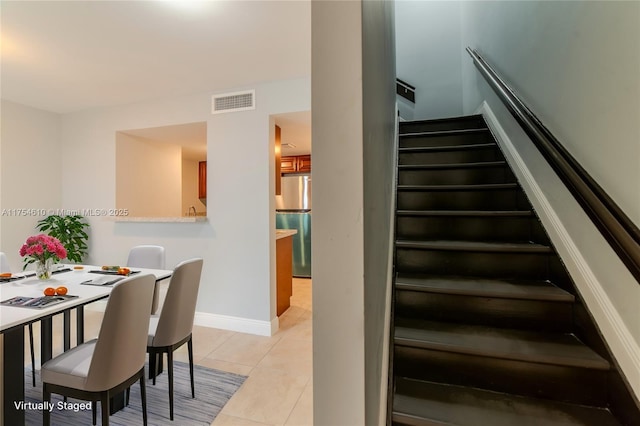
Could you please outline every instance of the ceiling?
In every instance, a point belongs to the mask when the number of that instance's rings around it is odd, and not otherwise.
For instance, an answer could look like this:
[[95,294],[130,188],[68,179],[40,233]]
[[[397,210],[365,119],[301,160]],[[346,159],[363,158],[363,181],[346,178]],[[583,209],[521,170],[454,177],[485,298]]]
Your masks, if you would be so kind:
[[251,85],[259,82],[310,76],[310,1],[195,1],[191,0],[117,1],[3,1],[1,7],[1,91],[3,99],[58,113],[65,113],[100,107],[112,106]]
[[[0,68],[0,91],[3,99],[57,113],[66,113],[95,108],[112,106],[245,86],[266,81],[310,76],[310,1],[203,1],[185,0],[121,1],[8,1],[2,0],[0,22],[1,59]],[[192,124],[137,130],[137,136],[159,140],[162,132],[167,142],[181,140],[186,154],[193,157],[201,156],[206,139],[206,126]],[[284,156],[310,153],[311,125],[310,112],[278,115],[275,122],[283,129],[282,142],[295,144],[295,148],[283,148]]]

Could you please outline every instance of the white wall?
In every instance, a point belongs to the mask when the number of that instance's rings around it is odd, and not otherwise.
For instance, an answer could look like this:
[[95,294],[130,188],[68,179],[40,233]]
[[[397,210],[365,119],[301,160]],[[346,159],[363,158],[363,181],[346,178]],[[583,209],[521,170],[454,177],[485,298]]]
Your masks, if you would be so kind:
[[312,218],[313,288],[313,329],[314,425],[365,425],[364,283],[363,212],[362,17],[361,2],[314,1],[311,6],[312,19],[312,118],[314,209]]
[[[62,159],[69,153],[62,148],[59,133],[59,115],[2,100],[1,117],[1,145],[2,155],[0,171],[1,182],[0,196],[4,213],[0,218],[0,250],[7,254],[12,270],[22,270],[22,260],[17,252],[27,237],[38,233],[35,228],[37,221],[43,217],[40,210],[58,209],[61,205],[61,175]],[[17,213],[12,209],[39,209],[32,213]]]
[[[270,264],[275,264],[274,215],[271,197],[274,182],[273,143],[270,138],[269,115],[310,109],[310,79],[300,79],[255,85],[257,110],[234,113],[211,115],[211,92],[167,100],[67,114],[62,117],[63,150],[68,153],[63,160],[63,206],[67,208],[107,208],[115,206],[115,134],[116,130],[155,127],[183,123],[207,121],[208,178],[208,222],[184,224],[154,223],[116,223],[110,218],[90,217],[91,233],[89,261],[99,264],[124,263],[130,246],[146,243],[164,245],[167,250],[167,266],[172,266],[189,257],[204,257],[204,267],[198,303],[198,322],[219,327],[268,333],[275,315],[275,302],[271,291],[275,286],[275,273]],[[228,92],[244,89],[234,88]]]
[[[640,2],[467,2],[463,8],[463,45],[475,48],[496,68],[537,115],[636,224],[640,224],[640,142],[640,20]],[[472,113],[483,101],[495,115],[505,147],[514,146],[508,153],[530,198],[599,327],[636,394],[640,396],[640,287],[533,146],[517,124],[474,68],[470,59],[464,61],[465,113]]]
[[117,131],[115,135],[116,143],[116,209],[128,209],[130,216],[147,217],[171,217],[182,216],[182,151],[180,146],[162,143],[145,138],[128,135]]
[[461,40],[461,3],[457,1],[419,1],[397,0],[395,4],[395,36],[397,77],[416,87],[416,103],[413,104],[398,96],[400,115],[406,119],[418,119],[448,117],[462,115],[462,84],[460,44]]
[[198,215],[205,214],[206,212],[206,205],[198,198],[199,178],[199,161],[190,159],[185,159],[183,156],[182,163],[182,216],[189,210],[190,206],[194,206]]

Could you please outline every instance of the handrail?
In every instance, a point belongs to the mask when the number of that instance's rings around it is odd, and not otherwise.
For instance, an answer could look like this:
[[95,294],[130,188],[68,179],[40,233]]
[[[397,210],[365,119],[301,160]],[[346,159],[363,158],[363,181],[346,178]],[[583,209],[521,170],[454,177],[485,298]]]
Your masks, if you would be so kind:
[[467,47],[467,51],[473,59],[475,65],[491,87],[508,108],[511,113],[582,207],[634,277],[640,284],[640,230],[598,184],[540,121],[486,61],[480,56],[476,50]]

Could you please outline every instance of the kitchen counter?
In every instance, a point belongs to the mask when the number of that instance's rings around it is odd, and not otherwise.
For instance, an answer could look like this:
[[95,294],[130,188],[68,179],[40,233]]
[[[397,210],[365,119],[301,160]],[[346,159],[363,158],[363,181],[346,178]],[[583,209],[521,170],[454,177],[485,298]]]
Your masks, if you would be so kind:
[[297,230],[280,229],[276,229],[276,281],[277,316],[279,316],[289,308],[290,304],[290,298],[292,295],[293,259],[292,254],[292,236],[297,233]]
[[290,236],[297,234],[298,230],[288,229],[276,229],[276,240]]
[[121,216],[114,219],[115,222],[129,222],[152,223],[202,223],[208,220],[206,216],[191,216],[169,217],[145,217]]

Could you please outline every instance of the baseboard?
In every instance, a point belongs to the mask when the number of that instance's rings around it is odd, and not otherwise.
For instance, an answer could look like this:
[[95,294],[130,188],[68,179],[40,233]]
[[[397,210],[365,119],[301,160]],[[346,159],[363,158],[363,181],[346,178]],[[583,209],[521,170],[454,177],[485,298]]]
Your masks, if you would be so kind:
[[207,327],[265,336],[270,336],[276,333],[279,327],[279,321],[277,316],[270,321],[263,321],[237,317],[209,313],[201,312],[196,312],[194,322],[195,325]]
[[587,305],[616,360],[636,396],[640,395],[640,347],[634,338],[607,295],[602,282],[597,278],[546,196],[512,142],[509,136],[499,122],[488,104],[484,101],[476,112],[483,115],[487,123],[519,181],[545,227],[555,246]]
[[[264,336],[270,336],[275,334],[279,328],[278,316],[271,321],[263,321],[222,315],[200,312],[196,312],[194,320],[194,325],[246,333]],[[104,312],[106,307],[106,300],[90,303],[84,308],[93,311]]]

